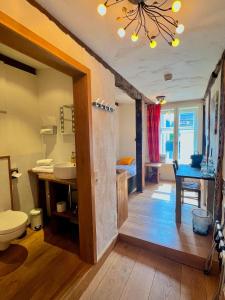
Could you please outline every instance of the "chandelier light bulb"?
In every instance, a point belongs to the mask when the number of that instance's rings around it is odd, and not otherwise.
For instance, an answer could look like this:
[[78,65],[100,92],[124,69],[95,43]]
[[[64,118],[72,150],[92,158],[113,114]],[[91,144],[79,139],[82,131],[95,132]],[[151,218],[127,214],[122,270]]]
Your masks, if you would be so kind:
[[180,42],[181,41],[177,38],[172,41],[172,46],[175,47],[179,46]]
[[107,8],[105,4],[99,4],[97,8],[97,10],[100,16],[102,16],[106,15],[107,11]]
[[134,42],[137,42],[139,38],[139,36],[135,33],[134,32],[131,36],[131,40]]
[[176,29],[176,33],[181,34],[184,32],[184,28],[185,29],[183,24],[179,24],[177,28]]
[[119,28],[117,32],[120,38],[124,38],[126,34],[126,33],[125,29],[121,27],[122,28]]
[[181,9],[181,1],[177,1],[179,0],[175,1],[174,1],[172,5],[172,11],[176,13],[177,12]]
[[155,40],[151,40],[149,46],[151,46],[149,47],[153,49],[157,46],[157,42]]

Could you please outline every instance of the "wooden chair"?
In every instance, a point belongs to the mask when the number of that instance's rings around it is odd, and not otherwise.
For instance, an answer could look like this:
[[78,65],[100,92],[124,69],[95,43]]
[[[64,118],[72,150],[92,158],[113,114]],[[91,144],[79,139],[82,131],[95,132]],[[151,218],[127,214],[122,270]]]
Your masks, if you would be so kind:
[[[197,193],[197,197],[193,196],[194,197],[186,196],[186,198],[195,199],[198,201],[198,206],[200,209],[201,205],[201,187],[200,183],[196,182],[186,181],[182,181],[181,192],[181,199],[183,204],[184,202],[184,192],[186,191],[190,192]],[[176,160],[174,161],[173,162],[173,167],[175,178],[176,180],[176,174],[179,167],[178,164],[177,160]]]

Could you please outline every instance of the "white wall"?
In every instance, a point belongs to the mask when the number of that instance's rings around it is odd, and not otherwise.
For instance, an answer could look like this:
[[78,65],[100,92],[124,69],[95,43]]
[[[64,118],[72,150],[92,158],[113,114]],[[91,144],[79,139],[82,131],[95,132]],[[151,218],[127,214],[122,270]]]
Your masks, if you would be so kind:
[[118,149],[119,147],[118,154],[117,159],[118,159],[124,156],[131,156],[136,157],[136,144],[135,140],[136,136],[136,125],[135,104],[135,100],[134,103],[128,104],[119,104],[118,111],[119,129],[118,127],[119,142]]
[[38,101],[40,109],[41,126],[56,125],[57,127],[57,135],[50,135],[42,136],[42,139],[44,158],[52,158],[56,162],[65,162],[70,161],[72,151],[75,151],[75,143],[74,134],[69,135],[65,135],[61,134],[60,127],[60,107],[64,105],[73,105],[73,87],[72,78],[52,69],[43,69],[38,71],[37,76],[38,97]]
[[38,101],[37,84],[36,76],[24,72],[1,63],[0,66],[0,109],[8,111],[6,115],[0,114],[0,141],[1,139],[0,155],[10,155],[11,159],[12,167],[17,167],[23,175],[18,179],[13,180],[13,189],[14,209],[24,211],[28,213],[35,205],[30,183],[27,171],[35,165],[36,160],[42,158],[42,151],[40,135],[40,122]]
[[[13,191],[14,209],[23,211],[27,213],[36,206],[36,200],[32,192],[34,187],[28,175],[27,171],[36,165],[36,160],[44,158],[53,158],[55,162],[59,162],[70,161],[71,153],[75,148],[74,134],[70,135],[62,135],[60,131],[60,106],[73,104],[73,95],[72,78],[52,69],[45,69],[37,71],[37,76],[33,75],[1,63],[0,74],[0,91],[1,95],[0,102],[0,109],[8,111],[6,115],[0,114],[0,138],[2,142],[0,151],[0,155],[10,155],[11,159],[12,167],[17,167],[23,175],[18,179],[13,179]],[[47,125],[56,125],[58,129],[57,135],[49,136],[40,136],[40,127]]]
[[[109,244],[117,234],[117,218],[116,195],[116,174],[115,170],[116,152],[116,140],[114,131],[115,125],[115,115],[98,110],[93,109],[93,126],[94,148],[94,166],[97,182],[95,186],[96,223],[97,231],[97,254],[99,258]],[[86,66],[91,70],[91,91],[93,100],[98,98],[102,99],[106,99],[109,104],[115,104],[115,83],[114,76],[99,63],[67,35],[62,32],[54,23],[24,0],[2,0],[0,3],[0,10],[28,28]]]

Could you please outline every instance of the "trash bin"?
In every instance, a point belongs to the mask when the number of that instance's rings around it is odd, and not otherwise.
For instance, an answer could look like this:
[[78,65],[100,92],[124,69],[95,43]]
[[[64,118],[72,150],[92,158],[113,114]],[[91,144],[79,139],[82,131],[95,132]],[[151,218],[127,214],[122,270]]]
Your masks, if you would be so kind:
[[198,208],[199,209],[193,209],[192,213],[193,231],[198,234],[203,235],[207,235],[209,232],[212,222],[212,217],[210,212],[206,210]]
[[35,208],[37,209],[32,209],[30,212],[30,219],[31,225],[31,229],[35,231],[39,230],[43,227],[43,223],[42,210],[41,208]]

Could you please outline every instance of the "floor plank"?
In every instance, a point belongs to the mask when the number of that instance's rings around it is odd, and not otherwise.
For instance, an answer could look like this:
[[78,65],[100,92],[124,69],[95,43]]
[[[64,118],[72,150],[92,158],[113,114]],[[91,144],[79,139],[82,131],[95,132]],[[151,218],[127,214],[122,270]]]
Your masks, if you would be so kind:
[[93,293],[91,299],[96,300],[116,300],[120,299],[120,297],[134,267],[135,262],[140,249],[134,247],[127,244],[122,244],[122,246],[119,250],[119,252],[117,248],[116,250],[119,256],[119,258],[114,262],[109,270],[103,279],[100,283],[98,287]]
[[185,266],[182,266],[181,288],[181,300],[193,300],[191,299],[206,300],[207,298],[207,293],[205,285],[205,279],[203,273],[198,270]]
[[[110,254],[105,263],[96,275],[94,279],[90,284],[88,288],[83,294],[81,298],[81,300],[88,300],[92,299],[92,294],[93,296],[94,292],[106,275],[110,270],[113,265],[119,260],[120,256],[118,252],[119,247],[120,249],[121,244],[118,245],[117,244],[113,252]],[[74,298],[71,295],[70,299]]]
[[139,299],[143,300],[148,299],[155,274],[156,270],[156,264],[154,259],[155,258],[148,255],[150,254],[146,251],[142,250],[139,254],[137,258],[136,262],[131,275],[128,280],[122,295],[120,299],[135,300]]
[[173,262],[169,260],[163,258],[159,258],[157,263],[157,267],[156,272],[150,293],[149,299],[152,300],[180,300],[180,287],[181,269],[181,265]]

